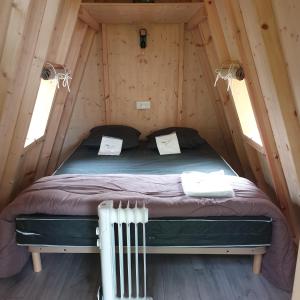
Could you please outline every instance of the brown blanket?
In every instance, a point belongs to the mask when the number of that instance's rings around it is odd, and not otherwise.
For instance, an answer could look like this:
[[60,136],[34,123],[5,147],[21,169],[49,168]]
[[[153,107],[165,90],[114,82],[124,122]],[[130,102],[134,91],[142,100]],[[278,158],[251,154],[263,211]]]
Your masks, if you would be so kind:
[[278,287],[287,290],[291,290],[293,281],[295,262],[295,253],[290,233],[285,219],[278,208],[272,204],[265,194],[252,183],[244,178],[234,177],[229,178],[235,193],[235,198],[195,198],[184,196],[179,175],[97,175],[93,176],[77,175],[61,175],[57,176],[44,177],[21,193],[16,199],[1,212],[0,217],[0,277],[5,277],[13,275],[20,271],[28,259],[28,254],[25,247],[18,247],[15,242],[15,217],[20,214],[30,214],[35,213],[77,215],[97,215],[97,205],[104,200],[139,202],[145,202],[149,210],[150,217],[183,216],[187,217],[208,216],[247,216],[264,215],[273,218],[273,227],[272,244],[264,256],[262,271],[266,278]]

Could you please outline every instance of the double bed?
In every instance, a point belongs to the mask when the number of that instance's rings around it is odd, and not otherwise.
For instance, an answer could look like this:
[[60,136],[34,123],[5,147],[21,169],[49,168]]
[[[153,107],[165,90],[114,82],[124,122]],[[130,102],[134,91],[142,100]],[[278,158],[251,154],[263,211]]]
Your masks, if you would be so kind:
[[[238,176],[224,160],[206,143],[195,149],[183,149],[181,154],[160,156],[155,150],[149,149],[143,142],[137,148],[122,151],[121,156],[98,156],[97,151],[82,144],[75,151],[57,170],[53,176],[45,177],[39,180],[19,195],[0,215],[0,231],[6,229],[5,238],[0,241],[0,276],[7,276],[19,271],[28,258],[27,246],[32,255],[35,271],[41,270],[40,253],[47,252],[98,252],[95,230],[97,226],[97,205],[104,200],[112,200],[116,203],[145,203],[149,210],[150,221],[147,225],[147,253],[226,254],[254,255],[254,271],[259,273],[263,255],[262,271],[271,282],[284,289],[290,289],[292,283],[294,256],[292,241],[286,221],[277,207],[251,182]],[[223,170],[233,188],[235,196],[231,198],[200,198],[186,196],[181,188],[180,174],[185,171],[196,171],[208,173]]]

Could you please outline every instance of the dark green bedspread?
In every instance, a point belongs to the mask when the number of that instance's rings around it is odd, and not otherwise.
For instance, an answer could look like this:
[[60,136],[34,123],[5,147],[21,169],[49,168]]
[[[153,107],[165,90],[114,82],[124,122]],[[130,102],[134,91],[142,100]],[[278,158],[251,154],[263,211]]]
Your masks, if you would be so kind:
[[153,150],[147,149],[143,144],[138,148],[123,151],[120,156],[97,156],[98,150],[89,148],[85,146],[79,146],[74,153],[70,156],[68,160],[64,162],[56,172],[55,175],[66,174],[180,174],[185,171],[191,171],[210,172],[222,170],[228,175],[237,175],[227,164],[208,144],[204,145],[197,149],[188,150],[183,149],[181,154],[175,155],[166,155],[160,156],[157,150]]

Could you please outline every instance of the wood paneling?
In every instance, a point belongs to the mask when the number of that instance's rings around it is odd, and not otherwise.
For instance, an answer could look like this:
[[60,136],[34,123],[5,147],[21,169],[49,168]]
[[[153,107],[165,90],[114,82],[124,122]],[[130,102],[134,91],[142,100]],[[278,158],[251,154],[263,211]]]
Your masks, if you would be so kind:
[[299,58],[300,48],[300,28],[299,24],[300,6],[300,1],[296,0],[286,0],[288,1],[273,0],[272,2],[278,28],[277,29],[279,34],[280,40],[286,63],[287,68],[295,97],[297,108],[299,122],[300,120],[300,114],[299,116],[300,108],[300,62]]
[[[282,62],[275,62],[273,57],[270,63],[269,56],[274,53],[273,49],[281,47],[280,46],[274,23],[273,14],[270,20],[263,19],[259,21],[255,6],[252,1],[240,1],[240,5],[255,64],[261,87],[276,143],[279,155],[291,197],[294,202],[298,202],[300,191],[299,179],[297,172],[297,168],[294,162],[295,157],[299,161],[299,151],[294,152],[299,142],[295,135],[299,134],[297,127],[299,127],[299,123],[295,114],[296,109],[296,105],[293,101],[293,97],[291,98],[284,96],[284,99],[279,100],[279,97],[283,97],[282,90],[278,93],[280,85],[285,82],[287,85],[288,76],[279,84],[277,81],[278,77],[274,78],[273,70],[275,67],[277,74],[282,68],[286,74],[286,64]],[[262,31],[271,31],[273,35],[277,36],[276,41],[276,46],[272,41],[266,41],[268,44],[268,49],[266,48],[262,33]],[[269,43],[272,43],[272,51]],[[283,101],[280,106],[279,101]],[[273,67],[269,66],[272,62]]]
[[107,24],[137,24],[142,22],[147,23],[184,23],[189,21],[194,16],[197,11],[203,7],[203,3],[193,3],[142,3],[104,3],[82,4],[81,6],[89,12],[89,13],[97,22]]
[[[47,130],[45,135],[45,139],[41,153],[37,169],[36,178],[39,178],[45,175],[47,168],[48,163],[56,136],[59,126],[60,120],[62,116],[64,108],[65,103],[68,93],[67,89],[60,89],[57,93],[47,126]],[[82,21],[78,20],[73,33],[71,42],[69,48],[68,56],[66,59],[65,64],[71,71],[72,77],[79,57],[81,46],[83,42],[88,26],[84,23]]]
[[68,54],[69,47],[72,37],[73,32],[77,21],[77,17],[80,6],[81,0],[61,0],[61,5],[55,28],[47,58],[50,62],[64,65],[66,58]]
[[178,67],[178,84],[177,105],[177,124],[179,127],[182,123],[183,107],[183,90],[184,70],[184,24],[180,24],[179,33],[179,46]]
[[[49,1],[34,1],[31,8],[26,29],[27,33],[21,58],[20,63],[22,67],[18,73],[18,77],[15,83],[15,93],[11,93],[6,99],[7,110],[5,112],[6,119],[3,122],[1,130],[5,127],[10,126],[2,136],[7,136],[8,141],[5,144],[6,150],[3,154],[7,156],[2,160],[6,162],[2,178],[0,193],[2,205],[9,200],[9,197],[14,187],[18,170],[19,161],[24,150],[24,145],[35,101],[39,86],[41,72],[48,49],[60,2],[60,0]],[[20,82],[19,86],[16,82]]]
[[35,179],[36,169],[40,155],[43,143],[43,138],[41,138],[26,148],[23,154],[22,154],[18,169],[18,174],[17,179],[15,184],[15,188],[12,195],[13,196],[34,182]]
[[[155,129],[179,124],[196,128],[224,157],[229,158],[228,153],[235,155],[226,149],[225,142],[226,138],[232,149],[233,145],[229,130],[227,128],[227,137],[222,137],[227,127],[224,117],[220,116],[220,111],[216,114],[217,106],[221,104],[213,90],[213,79],[207,80],[207,68],[203,67],[207,56],[199,55],[202,50],[193,31],[183,31],[182,25],[148,25],[149,39],[148,47],[144,50],[139,48],[138,39],[138,29],[142,26],[128,25],[103,25],[102,32],[99,36],[98,52],[102,50],[102,38],[104,51],[97,54],[103,57],[103,64],[107,66],[107,75],[104,67],[100,63],[98,75],[95,70],[96,62],[94,58],[95,44],[93,48],[80,89],[61,155],[60,161],[64,159],[87,132],[89,128],[97,124],[111,123],[116,124],[127,124],[137,128],[145,135]],[[151,109],[139,111],[135,107],[135,101],[151,99]],[[180,100],[180,88],[182,80],[182,100]],[[182,65],[183,72],[181,76],[179,71]],[[104,120],[104,108],[106,108],[106,116]],[[102,78],[97,85],[98,76]],[[86,121],[89,115],[91,120]]]
[[[206,52],[212,72],[215,73],[215,70],[224,62],[230,59],[229,53],[225,41],[220,23],[217,18],[217,13],[216,9],[209,9],[209,15],[210,17],[199,25],[199,29],[203,40]],[[237,171],[240,175],[244,175],[249,178],[253,178],[252,172],[249,163],[242,137],[243,136],[241,126],[239,122],[236,110],[232,99],[227,91],[227,82],[219,81],[216,87],[222,104],[226,119],[226,121],[230,129],[230,131],[239,160],[241,163],[242,169]],[[215,32],[210,32],[211,27]],[[213,23],[211,26],[209,22]]]
[[60,156],[70,121],[75,104],[78,97],[78,93],[89,55],[90,50],[94,39],[95,33],[95,29],[88,28],[83,41],[82,46],[80,50],[80,54],[78,59],[70,87],[71,91],[67,96],[65,100],[64,110],[63,110],[58,129],[52,149],[50,157],[47,168],[46,174],[48,175],[52,174],[58,165]]
[[[268,186],[273,186],[277,196],[278,204],[290,220],[293,215],[289,203],[290,198],[280,160],[279,161],[278,150],[275,141],[266,106],[258,77],[254,61],[240,8],[237,0],[232,0],[225,2],[216,2],[219,17],[221,21],[224,34],[230,55],[232,60],[236,60],[242,63],[246,76],[246,82],[253,109],[262,141],[266,158],[254,161],[248,149],[248,155],[257,181],[262,189],[268,190]],[[248,139],[245,142],[261,152],[261,148],[259,148]],[[263,177],[272,175],[272,179],[265,177],[265,180],[271,184],[272,180],[275,184],[266,185],[263,181]],[[263,165],[262,162],[268,162]]]
[[[108,66],[109,74],[110,122],[116,124],[123,124],[130,125],[138,129],[144,134],[159,128],[176,125],[177,117],[178,83],[179,73],[180,31],[181,25],[157,25],[151,24],[146,26],[142,25],[107,25],[107,30]],[[148,34],[148,45],[146,49],[141,49],[139,45],[139,29],[143,27],[147,28]],[[136,101],[147,100],[151,101],[151,109],[147,110],[139,110],[135,109]]]
[[182,124],[189,127],[196,128],[203,137],[223,155],[225,151],[224,148],[225,148],[223,136],[223,131],[219,125],[216,113],[213,104],[215,100],[213,90],[213,85],[207,85],[207,75],[205,71],[204,64],[201,60],[202,57],[200,52],[203,50],[196,37],[197,33],[193,33],[192,31],[185,31],[184,66],[183,104],[183,113]]
[[82,138],[86,136],[91,128],[99,124],[105,124],[105,107],[104,102],[103,79],[102,67],[99,67],[100,62],[102,66],[101,33],[97,34],[94,40],[80,87],[70,123],[66,135],[60,159],[61,162],[78,144]]
[[[17,1],[13,8],[13,1],[8,0],[0,3],[0,15],[0,22],[1,29],[0,34],[0,134],[4,142],[4,146],[0,153],[0,179],[2,175],[8,151],[6,147],[8,147],[11,140],[11,136],[14,124],[10,119],[12,116],[12,121],[16,119],[13,111],[17,108],[10,105],[11,101],[6,101],[6,99],[12,97],[14,85],[17,76],[19,76],[20,71],[16,72],[17,68],[21,63],[20,57],[22,53],[22,49],[24,42],[24,36],[26,31],[28,19],[28,13],[30,9],[34,9],[30,5],[30,1]],[[1,114],[5,109],[5,115]]]
[[110,92],[109,75],[109,71],[108,50],[107,29],[107,25],[103,24],[102,25],[102,30],[101,43],[102,55],[103,75],[103,87],[104,91],[105,111],[105,120],[106,124],[110,124],[111,122],[111,105]]
[[78,18],[84,22],[89,25],[89,27],[93,28],[94,30],[98,31],[100,30],[100,26],[99,24],[90,14],[85,8],[81,7],[78,14]]

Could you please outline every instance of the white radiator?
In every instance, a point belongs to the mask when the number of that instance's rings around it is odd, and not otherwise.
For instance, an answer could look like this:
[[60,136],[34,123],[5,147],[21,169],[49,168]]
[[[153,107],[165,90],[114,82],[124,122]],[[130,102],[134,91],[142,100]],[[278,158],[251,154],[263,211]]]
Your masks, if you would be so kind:
[[[121,208],[121,202],[118,208],[113,208],[113,201],[104,201],[98,206],[99,226],[97,233],[99,235],[98,246],[100,247],[101,259],[101,267],[103,300],[115,300],[119,299],[130,300],[151,300],[152,298],[146,296],[146,249],[145,240],[146,236],[145,229],[145,225],[148,221],[148,209],[144,206],[141,208],[137,207],[137,203],[133,208],[129,208],[129,202],[126,208]],[[143,292],[140,296],[140,282],[141,280],[138,255],[141,251],[143,255]],[[138,224],[142,224],[142,228],[143,242],[141,247],[139,247],[138,238]],[[115,231],[117,226],[117,235],[118,241],[117,245],[118,254],[116,260]],[[134,229],[134,242],[131,246],[131,230]],[[124,252],[127,252],[127,259],[124,259]],[[135,255],[132,260],[132,253]],[[134,284],[133,276],[136,279]],[[134,261],[134,267],[131,266]],[[126,232],[126,235],[122,235]]]

